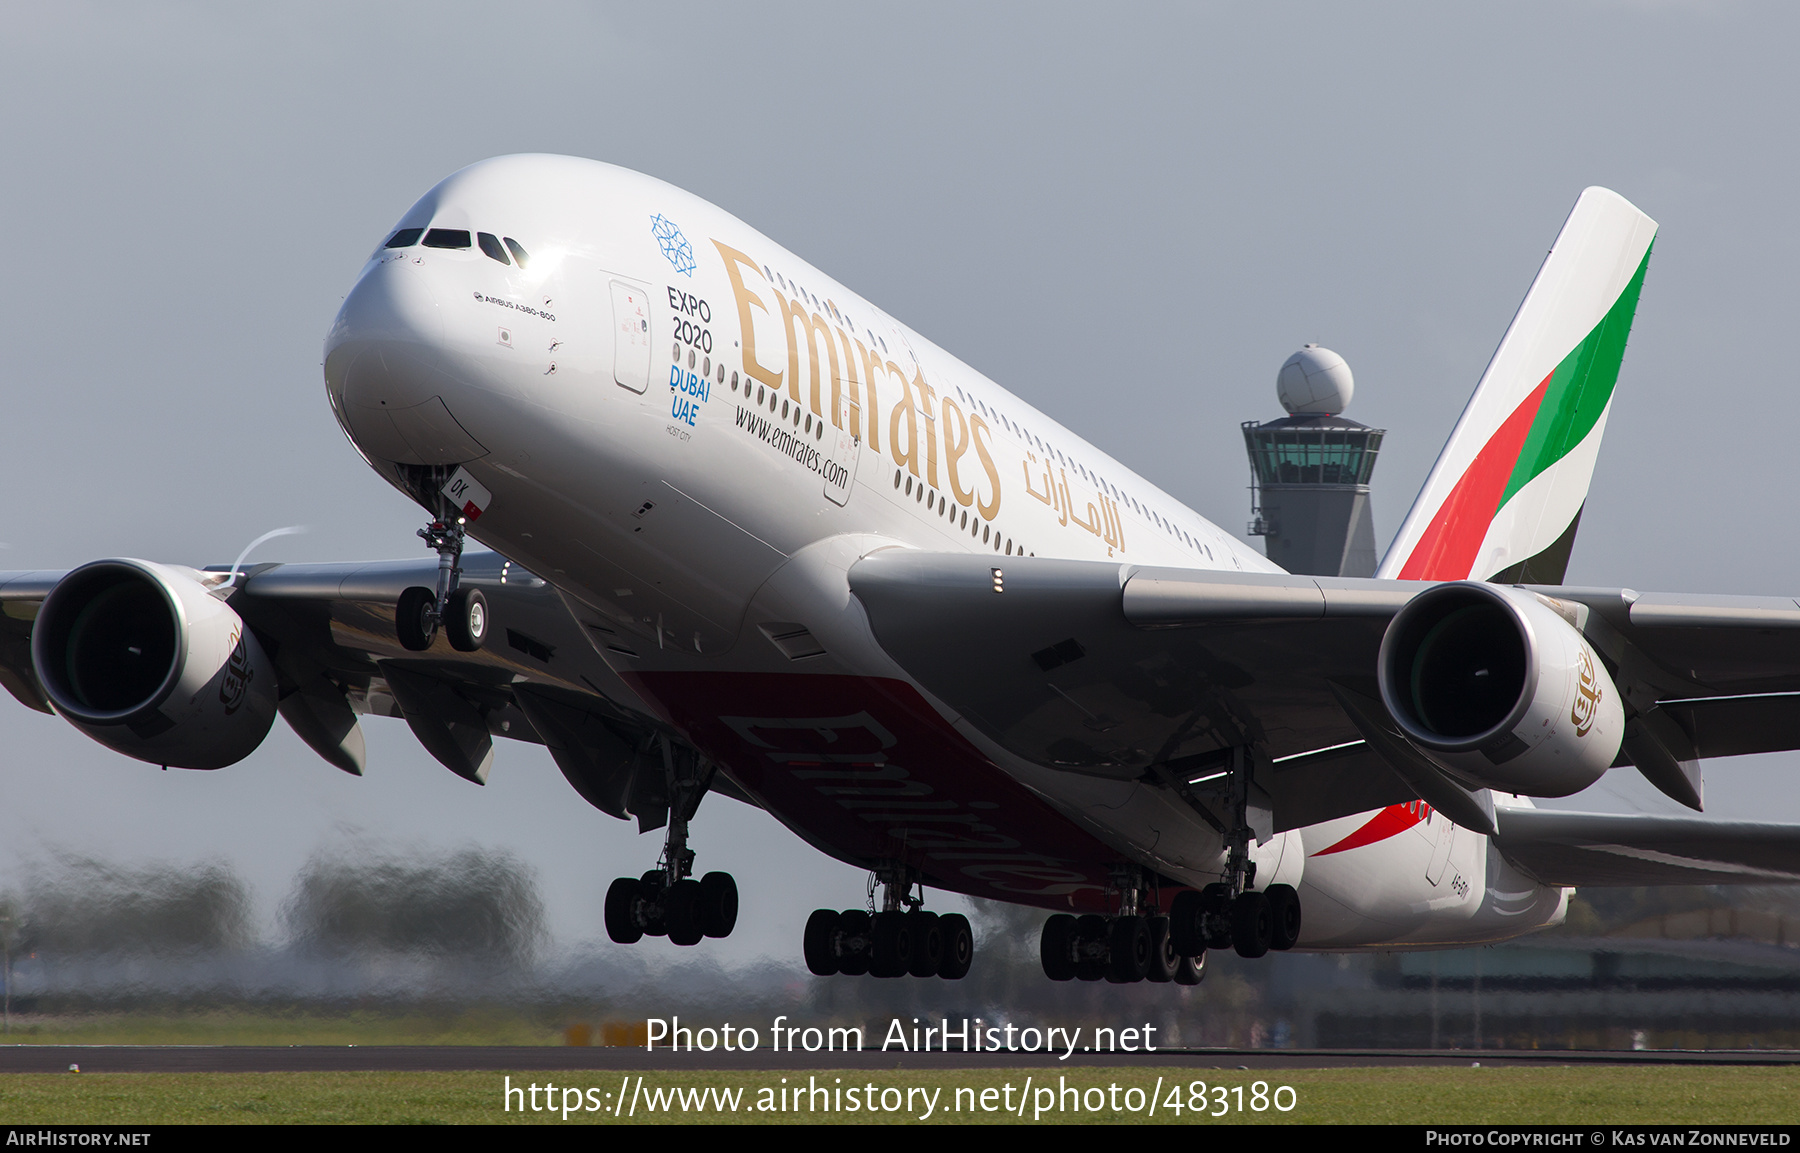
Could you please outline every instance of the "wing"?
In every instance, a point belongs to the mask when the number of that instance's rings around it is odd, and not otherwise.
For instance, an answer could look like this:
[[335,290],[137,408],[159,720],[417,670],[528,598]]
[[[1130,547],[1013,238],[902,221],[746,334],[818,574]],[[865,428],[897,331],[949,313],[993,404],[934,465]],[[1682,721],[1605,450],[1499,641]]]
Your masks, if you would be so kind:
[[1800,881],[1800,825],[1713,821],[1702,818],[1597,814],[1529,809],[1500,809],[1497,847],[1509,861],[1546,885],[1623,886],[1785,883]]
[[[223,600],[254,637],[273,671],[275,708],[300,737],[328,762],[360,775],[365,756],[359,718],[369,714],[403,719],[432,756],[461,777],[484,784],[496,737],[544,744],[577,792],[601,810],[652,829],[665,823],[669,801],[657,740],[674,736],[599,655],[609,646],[628,653],[637,640],[620,632],[618,623],[566,600],[550,585],[493,553],[466,555],[461,586],[482,590],[491,621],[485,645],[473,652],[456,651],[441,633],[426,651],[407,651],[395,631],[396,606],[406,589],[436,585],[436,560],[341,564],[260,565],[248,570]],[[32,636],[41,605],[67,573],[0,573],[0,682],[24,704],[44,712],[56,711],[33,659]],[[221,581],[217,571],[167,570],[175,580]],[[748,795],[720,775],[712,788],[748,801]]]
[[[1180,792],[1219,768],[1234,746],[1255,750],[1257,783],[1272,796],[1276,829],[1291,828],[1423,796],[1470,828],[1492,827],[1477,790],[1443,772],[1442,758],[1416,746],[1384,705],[1376,679],[1381,644],[1396,613],[1437,586],[1427,582],[1229,573],[1015,557],[998,559],[894,550],[872,554],[851,569],[851,582],[879,642],[909,674],[998,744],[1020,757],[1061,771],[1151,782]],[[1700,758],[1800,747],[1800,604],[1789,598],[1670,596],[1609,590],[1538,587],[1525,591],[1579,631],[1605,663],[1626,706],[1626,734],[1617,763],[1635,763],[1669,792],[1668,770],[1696,778]]]

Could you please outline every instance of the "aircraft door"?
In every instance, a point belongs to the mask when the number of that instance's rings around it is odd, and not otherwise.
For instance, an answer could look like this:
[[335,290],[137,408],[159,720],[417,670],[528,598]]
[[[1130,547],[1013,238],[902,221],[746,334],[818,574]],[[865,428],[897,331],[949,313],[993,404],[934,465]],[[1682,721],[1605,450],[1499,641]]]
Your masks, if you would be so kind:
[[639,394],[646,392],[649,380],[651,357],[651,341],[649,295],[642,287],[614,280],[611,284],[614,340],[614,377],[617,384]]
[[860,439],[844,429],[828,429],[828,433],[833,434],[833,439],[827,442],[834,448],[826,456],[822,466],[824,474],[823,492],[826,497],[839,506],[847,505],[854,482],[860,451]]

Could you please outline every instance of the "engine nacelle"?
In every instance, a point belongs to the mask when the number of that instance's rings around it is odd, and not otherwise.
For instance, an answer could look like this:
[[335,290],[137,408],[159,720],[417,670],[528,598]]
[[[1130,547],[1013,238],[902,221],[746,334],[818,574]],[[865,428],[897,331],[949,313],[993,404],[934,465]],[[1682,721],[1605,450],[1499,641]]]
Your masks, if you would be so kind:
[[1383,638],[1377,665],[1381,697],[1399,726],[1439,764],[1471,786],[1533,796],[1566,796],[1589,786],[1613,763],[1621,744],[1625,721],[1618,691],[1583,635],[1545,602],[1530,592],[1478,582],[1442,584],[1417,596],[1394,617]]
[[196,571],[130,559],[96,561],[69,572],[45,598],[32,630],[32,656],[37,675],[56,710],[95,740],[120,753],[155,764],[196,769],[217,769],[239,761],[261,744],[276,716],[277,686],[273,666],[236,612],[209,592]]

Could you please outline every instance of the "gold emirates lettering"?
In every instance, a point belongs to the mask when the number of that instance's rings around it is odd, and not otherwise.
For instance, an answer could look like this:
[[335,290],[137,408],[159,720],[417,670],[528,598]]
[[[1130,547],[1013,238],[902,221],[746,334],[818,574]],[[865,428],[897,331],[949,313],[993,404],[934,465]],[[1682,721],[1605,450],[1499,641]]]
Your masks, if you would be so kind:
[[1584,645],[1579,654],[1579,682],[1576,697],[1571,708],[1571,720],[1576,726],[1576,736],[1583,737],[1591,730],[1598,713],[1598,705],[1601,693],[1592,656]]
[[[804,300],[788,297],[766,278],[759,263],[747,254],[715,239],[714,244],[725,264],[737,309],[746,374],[776,392],[785,391],[794,404],[806,404],[814,415],[826,419],[825,381],[829,378],[829,415],[830,424],[862,439],[879,453],[884,426],[893,462],[938,488],[940,457],[954,498],[963,506],[974,505],[991,522],[1001,508],[1001,482],[990,445],[991,431],[980,416],[966,415],[951,399],[940,397],[919,366],[910,381],[896,362],[885,358],[807,306]],[[778,371],[759,361],[755,329],[756,311],[783,326],[787,356],[785,367]],[[958,465],[972,446],[987,477],[991,496],[982,500],[976,487],[964,488]],[[881,403],[884,376],[899,398],[884,422]],[[800,333],[805,332],[809,388],[802,392]],[[763,296],[745,279],[745,268],[753,275]],[[943,453],[939,447],[939,424],[943,425]]]

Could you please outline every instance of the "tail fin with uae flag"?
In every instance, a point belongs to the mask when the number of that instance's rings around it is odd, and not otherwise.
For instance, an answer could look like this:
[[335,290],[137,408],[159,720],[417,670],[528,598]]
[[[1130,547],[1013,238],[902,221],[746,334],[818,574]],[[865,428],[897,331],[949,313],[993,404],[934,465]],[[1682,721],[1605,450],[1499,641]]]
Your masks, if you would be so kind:
[[1507,583],[1561,584],[1584,506],[1657,225],[1627,200],[1608,189],[1589,187],[1579,198],[1380,566],[1377,577],[1425,580],[1481,579]]

